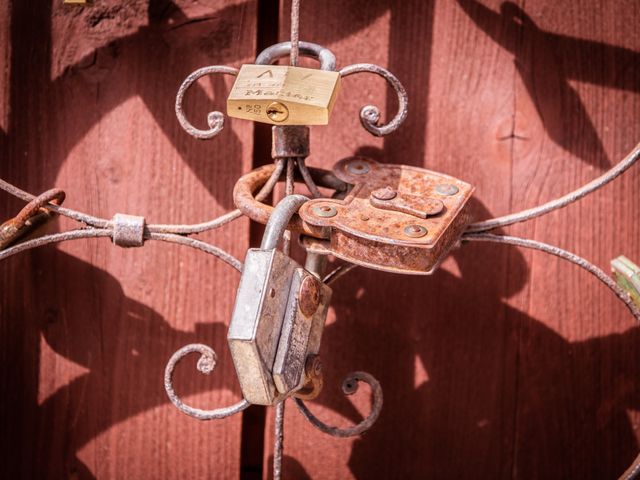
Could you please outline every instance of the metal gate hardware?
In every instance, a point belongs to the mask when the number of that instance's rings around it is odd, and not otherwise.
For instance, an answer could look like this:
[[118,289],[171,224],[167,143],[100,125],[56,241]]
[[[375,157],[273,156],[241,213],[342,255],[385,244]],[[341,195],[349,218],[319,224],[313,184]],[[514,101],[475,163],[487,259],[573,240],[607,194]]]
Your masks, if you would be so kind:
[[[304,391],[305,396],[316,394],[321,383],[317,380],[319,363],[313,360],[318,353],[328,305],[331,295],[331,289],[312,274],[276,248],[291,217],[308,198],[300,195],[287,196],[276,206],[269,222],[260,249],[248,249],[228,335],[228,342],[244,398],[252,404],[273,405],[305,386],[311,387],[311,391]],[[310,370],[307,375],[305,367],[311,355]]]
[[[302,242],[307,251],[324,255],[331,254],[350,262],[375,269],[399,273],[420,274],[431,274],[459,239],[470,219],[466,206],[473,191],[472,186],[454,177],[420,168],[401,165],[381,164],[365,157],[351,157],[340,161],[334,167],[332,176],[329,172],[309,168],[311,174],[325,185],[340,186],[342,182],[353,186],[343,199],[314,199],[304,204],[287,227],[304,234]],[[274,166],[266,166],[255,170],[240,178],[234,189],[234,200],[238,209],[254,220],[265,224],[273,208],[258,201],[252,196],[270,176]]]
[[232,117],[279,125],[324,125],[328,124],[330,114],[338,94],[340,85],[340,76],[339,72],[297,67],[282,66],[242,65],[227,100],[227,115]]
[[640,267],[626,257],[621,255],[611,261],[611,268],[618,285],[627,292],[634,303],[640,308]]
[[365,157],[351,157],[340,161],[332,169],[338,178],[354,186],[344,200],[330,199],[314,199],[302,206],[299,213],[303,222],[312,227],[324,227],[330,229],[328,242],[310,238],[303,239],[303,244],[310,252],[332,254],[349,262],[375,269],[399,273],[422,274],[431,274],[460,237],[470,220],[466,205],[474,190],[472,186],[454,177],[420,168],[403,165],[381,164]]
[[50,189],[32,200],[13,218],[0,225],[0,250],[5,249],[40,226],[52,219],[57,215],[46,207],[47,203],[51,203],[58,206],[62,204],[65,198],[65,192],[59,189]]

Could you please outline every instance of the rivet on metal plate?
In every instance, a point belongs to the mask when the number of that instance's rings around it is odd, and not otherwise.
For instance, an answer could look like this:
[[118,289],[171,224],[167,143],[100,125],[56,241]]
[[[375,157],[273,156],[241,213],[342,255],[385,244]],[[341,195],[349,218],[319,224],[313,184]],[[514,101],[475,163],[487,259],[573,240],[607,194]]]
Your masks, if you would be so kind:
[[425,236],[427,233],[427,229],[424,227],[420,225],[409,225],[405,227],[403,231],[406,236],[413,238],[419,238]]
[[353,174],[359,175],[369,173],[370,169],[369,165],[365,162],[360,160],[354,160],[349,162],[347,166],[348,171]]
[[457,186],[450,184],[441,184],[436,186],[435,190],[438,194],[446,196],[450,196],[454,195],[458,193],[459,189]]
[[318,205],[313,207],[312,212],[315,215],[319,217],[328,218],[336,216],[337,212],[336,208],[332,206],[326,205]]

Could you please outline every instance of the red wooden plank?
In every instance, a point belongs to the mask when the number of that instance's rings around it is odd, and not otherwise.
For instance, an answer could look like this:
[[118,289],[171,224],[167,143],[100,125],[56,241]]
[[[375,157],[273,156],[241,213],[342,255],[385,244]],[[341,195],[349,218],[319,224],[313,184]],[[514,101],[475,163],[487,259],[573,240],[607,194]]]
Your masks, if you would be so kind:
[[[122,250],[103,240],[76,242],[19,256],[2,265],[2,392],[3,445],[2,478],[233,478],[239,475],[241,415],[221,422],[203,423],[180,414],[167,400],[162,381],[165,362],[177,348],[194,341],[213,345],[220,355],[220,365],[210,379],[197,374],[192,358],[176,372],[178,390],[191,402],[205,408],[226,405],[239,399],[233,367],[225,349],[226,329],[239,273],[199,252],[150,243],[142,249]],[[149,223],[189,223],[211,218],[232,208],[231,191],[236,178],[251,165],[252,126],[245,122],[233,122],[216,140],[199,143],[181,130],[172,110],[176,91],[185,76],[198,67],[217,63],[239,65],[255,55],[256,1],[222,2],[97,2],[88,7],[20,1],[11,3],[11,106],[0,176],[34,193],[56,185],[67,191],[67,206],[108,218],[117,212],[144,215]],[[196,125],[204,126],[207,111],[222,107],[231,79],[204,81],[187,99],[187,113]],[[241,221],[201,237],[242,258],[248,245],[248,222]],[[2,200],[3,218],[15,213],[20,202]],[[50,228],[57,230],[73,226],[64,219]]]

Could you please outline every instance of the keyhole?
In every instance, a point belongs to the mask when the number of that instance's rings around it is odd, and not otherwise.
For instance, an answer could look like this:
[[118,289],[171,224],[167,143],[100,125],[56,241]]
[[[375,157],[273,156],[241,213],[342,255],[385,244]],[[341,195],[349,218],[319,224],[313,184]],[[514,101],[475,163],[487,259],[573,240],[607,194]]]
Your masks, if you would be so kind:
[[289,114],[287,107],[283,104],[279,102],[273,102],[267,107],[266,112],[267,116],[274,122],[281,122],[287,119]]

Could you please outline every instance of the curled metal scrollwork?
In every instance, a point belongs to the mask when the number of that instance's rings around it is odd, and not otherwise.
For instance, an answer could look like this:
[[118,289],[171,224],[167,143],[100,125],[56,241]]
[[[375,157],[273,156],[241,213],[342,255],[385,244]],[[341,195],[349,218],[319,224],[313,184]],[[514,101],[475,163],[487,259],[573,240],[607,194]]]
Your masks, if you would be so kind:
[[378,381],[370,373],[359,371],[348,373],[342,384],[342,390],[345,395],[351,395],[357,392],[359,386],[359,382],[365,382],[371,387],[373,399],[372,409],[368,416],[363,420],[352,427],[342,428],[328,425],[320,420],[313,414],[302,400],[298,398],[294,398],[297,406],[302,415],[313,425],[323,432],[336,437],[348,437],[357,436],[365,432],[375,423],[379,416],[383,405],[383,396],[382,389]]
[[408,96],[406,90],[396,76],[384,68],[377,65],[364,63],[362,64],[355,64],[342,68],[339,72],[342,77],[362,72],[367,72],[376,74],[384,78],[392,87],[397,94],[399,105],[397,114],[387,123],[382,125],[378,125],[380,118],[380,112],[379,108],[373,105],[366,105],[360,109],[360,120],[363,127],[368,131],[375,136],[383,136],[393,132],[402,124],[406,117],[408,112]]
[[202,420],[221,419],[235,414],[240,412],[248,407],[249,403],[244,399],[231,406],[210,410],[204,410],[189,406],[182,401],[176,393],[173,387],[173,374],[175,367],[180,360],[191,353],[200,353],[201,356],[197,363],[197,369],[204,374],[210,374],[215,368],[217,361],[217,355],[213,349],[203,344],[189,344],[176,351],[172,356],[166,366],[164,378],[164,386],[167,394],[172,403],[182,412],[197,419]]
[[225,118],[223,113],[219,111],[213,111],[207,114],[207,123],[210,129],[206,130],[199,129],[193,126],[186,117],[182,109],[183,98],[186,92],[195,81],[206,75],[219,73],[236,76],[238,73],[238,69],[226,66],[207,66],[199,69],[191,73],[184,81],[181,85],[176,96],[175,109],[176,115],[180,124],[187,133],[199,139],[209,139],[214,137],[223,129]]

